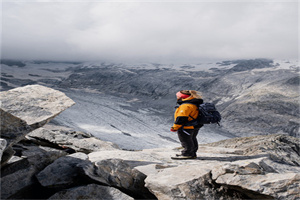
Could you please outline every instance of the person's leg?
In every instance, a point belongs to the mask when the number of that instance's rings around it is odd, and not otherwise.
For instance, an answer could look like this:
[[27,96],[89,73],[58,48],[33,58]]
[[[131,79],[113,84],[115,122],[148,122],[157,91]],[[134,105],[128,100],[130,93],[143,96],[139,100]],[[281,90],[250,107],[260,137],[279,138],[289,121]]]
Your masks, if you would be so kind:
[[182,146],[184,149],[182,151],[182,155],[185,156],[195,156],[193,155],[194,145],[193,136],[194,130],[192,129],[179,129],[178,132],[178,136]]
[[192,138],[194,148],[192,149],[192,153],[193,157],[197,157],[198,146],[200,145],[198,145],[197,136],[200,128],[195,128],[194,131]]

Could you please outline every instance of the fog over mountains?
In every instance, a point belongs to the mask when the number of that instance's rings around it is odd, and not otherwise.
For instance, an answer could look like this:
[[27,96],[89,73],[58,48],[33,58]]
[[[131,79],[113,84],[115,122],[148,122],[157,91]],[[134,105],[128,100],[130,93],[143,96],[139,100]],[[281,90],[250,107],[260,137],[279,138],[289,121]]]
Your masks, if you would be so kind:
[[187,89],[193,89],[202,92],[204,101],[215,103],[223,118],[220,127],[216,125],[206,125],[200,132],[198,136],[200,143],[205,143],[233,137],[281,133],[293,136],[299,137],[299,66],[296,61],[259,59],[190,64],[158,64],[154,63],[134,64],[91,63],[30,61],[23,61],[1,60],[1,91],[30,84],[40,84],[63,91],[76,102],[76,105],[62,113],[53,123],[66,126],[91,133],[101,139],[114,142],[122,148],[131,149],[139,149],[166,146],[179,146],[177,135],[168,131],[172,125],[174,109],[176,102],[175,94],[178,90]]

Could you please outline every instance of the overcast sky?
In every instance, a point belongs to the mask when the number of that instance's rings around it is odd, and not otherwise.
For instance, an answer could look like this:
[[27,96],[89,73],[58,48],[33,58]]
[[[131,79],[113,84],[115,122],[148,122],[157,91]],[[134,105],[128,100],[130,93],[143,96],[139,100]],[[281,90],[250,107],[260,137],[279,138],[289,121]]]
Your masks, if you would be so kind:
[[298,53],[298,14],[299,6],[297,0],[293,1],[225,1],[166,1],[151,0],[145,1],[82,1],[58,0],[48,1],[44,0],[26,1],[2,0],[2,21],[1,42],[2,58],[51,60],[88,61],[102,60],[135,62],[139,61],[150,62],[191,62],[205,60],[220,60],[262,58],[287,59],[297,59]]

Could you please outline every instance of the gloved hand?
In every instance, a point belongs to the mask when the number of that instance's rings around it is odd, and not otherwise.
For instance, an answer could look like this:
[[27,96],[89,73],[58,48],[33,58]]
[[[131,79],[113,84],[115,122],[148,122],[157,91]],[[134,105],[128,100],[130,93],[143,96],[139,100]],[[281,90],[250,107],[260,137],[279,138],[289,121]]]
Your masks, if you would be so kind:
[[177,130],[174,130],[173,127],[169,130],[172,132],[177,132]]

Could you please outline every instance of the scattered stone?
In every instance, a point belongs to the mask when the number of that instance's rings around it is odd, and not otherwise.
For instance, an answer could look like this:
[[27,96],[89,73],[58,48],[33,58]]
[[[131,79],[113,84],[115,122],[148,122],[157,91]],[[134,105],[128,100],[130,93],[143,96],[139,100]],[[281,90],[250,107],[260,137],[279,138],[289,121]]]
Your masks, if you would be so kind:
[[72,200],[77,199],[85,199],[110,200],[134,200],[133,198],[123,193],[119,190],[115,188],[111,187],[103,186],[95,184],[89,184],[89,185],[77,187],[66,190],[61,191],[55,194],[48,199],[50,200],[63,199],[67,200],[68,199]]

